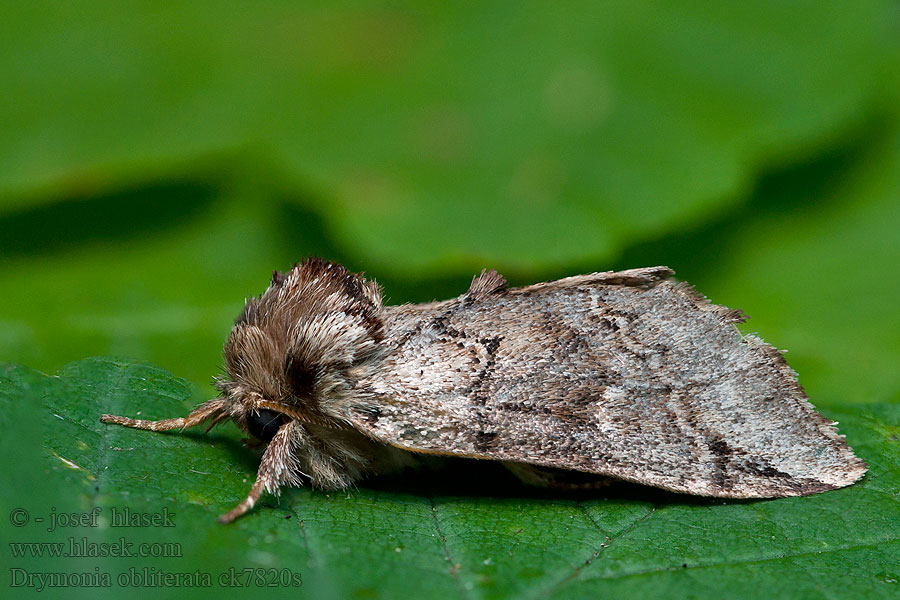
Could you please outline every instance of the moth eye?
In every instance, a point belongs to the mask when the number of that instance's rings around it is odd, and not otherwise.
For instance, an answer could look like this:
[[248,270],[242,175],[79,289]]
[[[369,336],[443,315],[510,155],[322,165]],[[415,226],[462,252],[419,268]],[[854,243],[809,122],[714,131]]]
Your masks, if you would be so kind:
[[286,416],[278,412],[263,408],[254,413],[250,413],[247,418],[247,424],[249,432],[258,439],[265,442],[270,442],[280,427],[288,420]]

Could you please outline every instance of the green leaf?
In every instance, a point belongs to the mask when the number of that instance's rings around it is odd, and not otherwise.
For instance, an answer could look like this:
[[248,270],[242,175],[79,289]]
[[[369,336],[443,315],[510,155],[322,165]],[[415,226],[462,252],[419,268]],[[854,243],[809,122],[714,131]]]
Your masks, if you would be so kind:
[[[581,497],[527,491],[502,478],[490,463],[464,461],[431,477],[426,473],[366,483],[344,494],[292,489],[279,498],[267,497],[248,515],[227,527],[214,519],[244,496],[253,480],[258,457],[238,443],[239,432],[230,424],[207,435],[197,432],[159,434],[99,424],[99,415],[106,412],[156,418],[182,415],[190,408],[188,383],[152,365],[96,357],[68,365],[54,378],[16,366],[0,371],[0,408],[43,405],[45,478],[58,486],[52,499],[59,512],[83,512],[101,506],[100,526],[48,531],[34,523],[11,531],[10,542],[76,540],[181,543],[183,558],[101,558],[74,564],[112,573],[113,588],[65,591],[91,598],[119,595],[116,575],[147,566],[170,572],[209,572],[215,589],[219,575],[232,567],[288,569],[303,576],[300,589],[276,588],[272,592],[295,597],[336,598],[459,597],[463,598],[684,597],[795,598],[831,596],[846,598],[894,598],[900,586],[900,467],[900,405],[869,405],[849,411],[829,410],[827,416],[838,419],[850,443],[871,468],[864,480],[848,488],[809,497],[750,502],[698,499],[627,486]],[[108,526],[112,511],[169,511],[176,527],[118,529]],[[19,505],[36,513],[47,500],[36,487],[31,495],[18,497]],[[164,588],[152,590],[162,597],[188,597],[199,588]],[[222,590],[246,597],[247,588]],[[52,570],[53,561],[44,558],[41,569]],[[12,558],[13,568],[27,562]]]
[[102,189],[226,162],[228,156],[276,167],[293,192],[322,191],[300,201],[321,211],[338,243],[374,266],[420,273],[439,264],[469,264],[481,259],[523,271],[615,257],[624,246],[719,215],[741,200],[758,168],[813,153],[880,112],[897,113],[898,38],[892,28],[895,6],[887,0],[852,3],[596,3],[548,8],[544,3],[413,4],[344,2],[324,9],[273,1],[254,3],[252,9],[220,2],[166,3],[137,7],[119,2],[3,4],[4,36],[0,37],[0,74],[9,93],[0,96],[0,189],[8,205],[52,200],[61,192]]

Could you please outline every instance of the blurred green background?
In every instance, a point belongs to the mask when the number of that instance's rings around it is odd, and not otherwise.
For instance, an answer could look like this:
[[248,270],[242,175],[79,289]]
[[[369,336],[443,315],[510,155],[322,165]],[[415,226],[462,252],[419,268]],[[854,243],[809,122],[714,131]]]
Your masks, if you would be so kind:
[[51,374],[71,361],[98,354],[152,362],[191,382],[194,402],[211,396],[211,378],[221,371],[221,346],[246,297],[263,292],[272,273],[314,253],[379,280],[390,303],[425,301],[459,295],[481,267],[495,267],[516,285],[585,272],[666,264],[716,302],[744,310],[751,318],[742,328],[789,352],[787,357],[816,406],[849,410],[861,403],[900,403],[900,8],[891,1],[711,3],[684,1],[665,3],[597,2],[554,4],[525,2],[417,3],[189,2],[1,3],[0,13],[0,362],[17,362]]
[[380,281],[390,302],[440,299],[460,293],[476,270],[494,266],[518,284],[589,271],[667,264],[717,302],[742,309],[752,317],[746,327],[784,349],[817,403],[895,400],[900,390],[900,293],[900,13],[895,2],[825,3],[584,3],[550,7],[520,2],[459,5],[338,2],[319,7],[290,2],[239,3],[89,3],[38,8],[32,3],[4,3],[0,10],[0,250],[0,357],[49,371],[88,355],[111,354],[149,360],[195,382],[202,397],[220,366],[221,345],[245,297],[262,292],[271,274],[312,253],[339,261]]

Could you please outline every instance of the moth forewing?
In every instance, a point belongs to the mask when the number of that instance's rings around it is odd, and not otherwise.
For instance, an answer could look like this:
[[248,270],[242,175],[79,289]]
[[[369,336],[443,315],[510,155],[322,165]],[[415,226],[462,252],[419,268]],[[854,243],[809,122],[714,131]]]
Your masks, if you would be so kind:
[[576,277],[507,291],[498,288],[473,300],[471,294],[438,305],[426,316],[414,307],[387,307],[383,314],[390,350],[379,373],[363,383],[375,392],[376,401],[357,411],[354,424],[386,443],[411,451],[439,452],[590,472],[692,494],[739,498],[801,495],[848,485],[863,475],[866,465],[857,459],[832,424],[815,411],[780,353],[754,336],[741,336],[733,325],[743,319],[741,313],[711,304],[685,284],[664,280],[671,272],[663,267]]
[[815,411],[780,352],[753,336],[742,336],[735,326],[743,318],[740,312],[711,304],[688,286],[668,279],[673,273],[667,266],[589,274],[509,290],[496,271],[483,271],[457,299],[420,305],[382,306],[380,288],[338,265],[311,258],[274,277],[265,293],[248,301],[225,345],[227,377],[218,383],[223,396],[203,404],[186,418],[153,422],[103,415],[102,421],[157,431],[231,419],[265,448],[257,479],[246,499],[219,519],[228,523],[251,508],[262,494],[309,479],[316,488],[344,488],[366,475],[382,473],[408,463],[417,453],[446,454],[496,460],[533,467],[513,469],[533,480],[552,484],[561,480],[540,469],[553,468],[612,477],[698,495],[742,498],[802,495],[842,487],[859,479],[866,469],[831,423]]

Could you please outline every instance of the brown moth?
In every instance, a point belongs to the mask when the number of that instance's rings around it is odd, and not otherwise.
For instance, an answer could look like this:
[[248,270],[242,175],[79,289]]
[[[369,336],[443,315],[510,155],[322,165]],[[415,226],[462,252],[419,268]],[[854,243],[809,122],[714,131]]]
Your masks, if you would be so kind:
[[104,414],[100,421],[156,431],[215,424],[230,418],[259,444],[266,444],[257,478],[245,500],[218,520],[227,524],[253,507],[264,491],[277,494],[282,485],[299,485],[305,475],[316,488],[344,489],[363,476],[392,470],[416,453],[433,453],[502,461],[526,479],[565,484],[565,474],[596,474],[701,496],[748,498],[799,496],[847,486],[867,471],[832,423],[815,410],[780,352],[757,337],[739,333],[740,312],[712,304],[686,284],[672,281],[670,268],[658,267],[589,274],[512,289],[496,271],[482,271],[462,297],[418,305],[383,306],[380,287],[336,264],[310,257],[284,274],[276,272],[262,296],[248,300],[224,347],[227,378],[216,382],[222,396],[201,404],[185,418],[149,421]]

